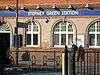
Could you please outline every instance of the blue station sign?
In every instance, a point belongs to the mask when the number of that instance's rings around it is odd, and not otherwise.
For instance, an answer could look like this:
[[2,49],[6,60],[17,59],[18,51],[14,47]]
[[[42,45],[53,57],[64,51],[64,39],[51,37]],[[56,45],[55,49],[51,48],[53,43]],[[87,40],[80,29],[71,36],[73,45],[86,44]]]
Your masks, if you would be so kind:
[[[49,11],[28,11],[30,12],[24,11],[20,11],[18,12],[18,16],[22,17],[25,16],[100,16],[100,10],[75,10],[77,11],[69,10],[64,10],[58,11],[53,10]],[[6,11],[0,11],[0,16],[16,16],[16,12]]]

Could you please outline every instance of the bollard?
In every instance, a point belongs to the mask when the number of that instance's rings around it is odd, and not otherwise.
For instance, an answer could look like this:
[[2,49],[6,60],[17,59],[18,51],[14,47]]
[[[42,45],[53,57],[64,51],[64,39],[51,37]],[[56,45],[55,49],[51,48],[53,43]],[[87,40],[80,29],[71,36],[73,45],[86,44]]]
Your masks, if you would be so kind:
[[72,59],[72,67],[73,75],[75,75],[75,51],[74,51]]
[[71,51],[68,51],[68,49],[66,45],[65,47],[65,51],[62,55],[62,75],[75,75],[75,55],[77,48],[77,46],[76,45],[72,45],[72,47]]
[[56,52],[54,50],[54,71],[55,73],[56,65],[56,54],[55,56]]
[[62,52],[62,75],[68,75],[68,51],[67,46],[65,46],[65,50],[63,54]]
[[65,59],[64,57],[65,63],[65,75],[68,75],[68,49],[66,45],[65,46]]
[[65,53],[62,53],[62,75],[65,75],[65,62],[64,57],[65,59]]

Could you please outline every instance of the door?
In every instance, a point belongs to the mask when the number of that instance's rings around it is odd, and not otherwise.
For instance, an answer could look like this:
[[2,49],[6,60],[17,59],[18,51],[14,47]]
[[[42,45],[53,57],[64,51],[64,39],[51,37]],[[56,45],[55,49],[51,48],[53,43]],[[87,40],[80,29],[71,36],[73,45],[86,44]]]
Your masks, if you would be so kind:
[[[0,33],[0,46],[1,48],[6,47],[6,49],[8,49],[10,48],[10,33]],[[6,51],[7,51],[8,50],[6,50]]]

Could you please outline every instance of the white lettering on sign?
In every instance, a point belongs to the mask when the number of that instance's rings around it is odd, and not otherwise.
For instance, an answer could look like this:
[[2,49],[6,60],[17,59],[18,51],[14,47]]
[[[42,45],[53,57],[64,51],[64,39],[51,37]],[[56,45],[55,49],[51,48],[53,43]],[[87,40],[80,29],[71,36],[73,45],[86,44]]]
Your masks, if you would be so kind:
[[28,12],[28,16],[40,16],[44,15],[44,12]]
[[46,12],[42,11],[35,11],[33,12],[28,12],[28,16],[58,16],[71,15],[79,15],[79,12],[77,11],[44,11]]
[[78,15],[78,11],[62,11],[61,15]]
[[60,12],[58,11],[47,11],[46,14],[47,16],[51,15],[50,16],[60,15]]

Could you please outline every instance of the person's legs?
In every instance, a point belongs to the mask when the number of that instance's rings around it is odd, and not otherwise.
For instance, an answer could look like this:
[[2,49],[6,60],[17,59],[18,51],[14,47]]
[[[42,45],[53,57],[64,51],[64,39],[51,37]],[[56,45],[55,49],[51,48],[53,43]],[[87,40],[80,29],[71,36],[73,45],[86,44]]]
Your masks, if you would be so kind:
[[85,57],[84,53],[82,53],[81,58],[82,61],[85,61]]
[[79,51],[77,58],[77,61],[79,61],[81,55]]

